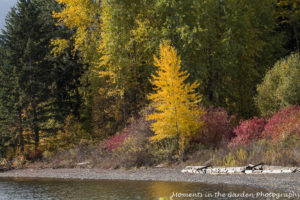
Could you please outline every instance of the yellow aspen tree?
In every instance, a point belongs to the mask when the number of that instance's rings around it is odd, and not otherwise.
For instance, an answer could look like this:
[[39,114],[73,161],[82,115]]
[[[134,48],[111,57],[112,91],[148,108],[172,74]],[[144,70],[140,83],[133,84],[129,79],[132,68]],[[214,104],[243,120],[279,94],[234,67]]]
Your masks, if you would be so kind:
[[184,83],[189,76],[188,71],[181,71],[181,60],[179,55],[178,57],[175,48],[164,42],[160,44],[160,58],[154,57],[155,62],[154,64],[158,69],[156,74],[152,75],[151,83],[155,86],[155,93],[150,94],[148,98],[153,102],[156,112],[153,113],[147,116],[147,120],[153,120],[152,128],[156,135],[150,138],[151,141],[159,141],[166,138],[176,138],[178,151],[179,156],[183,156],[185,147],[188,141],[198,129],[199,130],[203,124],[200,120],[200,116],[205,112],[198,105],[201,101],[201,95],[197,94],[195,90],[199,85],[198,81],[193,83],[194,84]]
[[[84,61],[92,65],[97,65],[100,56],[98,50],[100,41],[101,28],[100,21],[100,17],[101,9],[99,0],[55,0],[64,7],[59,12],[53,11],[53,17],[58,20],[58,25],[63,25],[70,29],[75,31],[72,38],[74,40],[73,49],[74,53],[79,50]],[[69,47],[70,41],[63,38],[57,38],[51,42],[52,46],[54,47],[52,53],[55,54],[59,54]]]

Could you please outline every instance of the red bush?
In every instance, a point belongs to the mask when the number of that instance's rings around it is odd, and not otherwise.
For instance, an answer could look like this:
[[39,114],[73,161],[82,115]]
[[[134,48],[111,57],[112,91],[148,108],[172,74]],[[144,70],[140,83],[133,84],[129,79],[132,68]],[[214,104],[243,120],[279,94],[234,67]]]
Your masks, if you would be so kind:
[[111,137],[107,140],[105,141],[104,146],[108,151],[112,151],[117,148],[121,147],[125,140],[129,135],[128,133],[122,133],[124,134],[115,135]]
[[134,134],[142,134],[149,135],[151,131],[150,128],[150,122],[145,120],[145,118],[143,117],[139,117],[141,118],[135,119],[126,127],[122,130],[121,134],[118,134],[111,137],[107,140],[105,141],[104,145],[103,145],[106,150],[111,151],[122,146],[126,138]]
[[263,138],[263,134],[262,133],[267,122],[265,119],[261,118],[254,117],[254,118],[249,120],[243,121],[241,121],[239,126],[235,128],[234,127],[234,132],[236,135],[236,137],[232,139],[228,146],[232,147],[242,145],[247,145],[252,141],[256,141]]
[[279,111],[279,112],[269,119],[268,123],[265,127],[265,132],[266,136],[277,142],[284,140],[285,138],[294,134],[298,134],[300,138],[300,106],[289,106],[291,107],[284,108]]
[[231,123],[231,119],[233,119],[228,116],[228,114],[224,109],[220,108],[215,108],[211,107],[207,109],[206,110],[205,114],[201,117],[201,120],[205,122],[201,130],[197,135],[192,141],[199,142],[210,147],[215,147],[220,145],[222,141],[224,141],[228,142],[234,136],[233,129]]

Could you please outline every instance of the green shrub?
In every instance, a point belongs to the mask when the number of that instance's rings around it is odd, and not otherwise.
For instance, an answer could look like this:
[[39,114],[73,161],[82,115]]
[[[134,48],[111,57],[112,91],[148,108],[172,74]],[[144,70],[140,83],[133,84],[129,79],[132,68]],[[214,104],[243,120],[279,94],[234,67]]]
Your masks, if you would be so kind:
[[165,161],[170,162],[168,161],[173,161],[177,159],[176,157],[177,147],[177,142],[175,138],[166,138],[162,140],[152,144],[151,151],[153,158],[153,159],[156,163],[160,163]]
[[270,113],[277,112],[281,108],[286,107],[292,105],[300,105],[300,57],[299,53],[295,53],[277,62],[273,68],[269,71],[267,73],[262,83],[257,88],[258,94],[256,98],[256,102],[259,109],[263,115]]

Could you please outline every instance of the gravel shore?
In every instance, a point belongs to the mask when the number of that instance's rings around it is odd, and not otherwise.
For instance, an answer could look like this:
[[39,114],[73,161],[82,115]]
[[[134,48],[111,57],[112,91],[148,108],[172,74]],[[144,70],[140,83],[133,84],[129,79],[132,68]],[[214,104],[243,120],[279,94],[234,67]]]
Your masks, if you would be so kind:
[[111,180],[123,180],[164,181],[187,182],[196,182],[210,184],[227,184],[251,186],[275,190],[280,190],[290,192],[300,193],[300,173],[284,174],[244,175],[246,174],[222,175],[196,174],[185,174],[181,173],[180,169],[158,168],[131,170],[108,170],[92,168],[93,169],[86,169],[74,168],[72,169],[29,169],[13,170],[0,173],[0,177],[23,178],[55,178],[72,179]]

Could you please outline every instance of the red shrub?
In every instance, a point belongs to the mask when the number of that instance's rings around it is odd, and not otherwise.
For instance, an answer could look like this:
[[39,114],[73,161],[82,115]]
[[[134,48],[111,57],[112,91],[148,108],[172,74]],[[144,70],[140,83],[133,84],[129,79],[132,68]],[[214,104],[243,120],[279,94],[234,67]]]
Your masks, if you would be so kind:
[[126,127],[122,130],[121,134],[113,135],[115,136],[110,137],[110,139],[106,140],[103,147],[109,151],[113,151],[113,150],[122,146],[126,138],[127,138],[131,135],[136,134],[140,134],[149,135],[151,131],[150,128],[150,122],[146,121],[144,117],[139,117],[141,118],[135,119]]
[[263,134],[262,133],[267,122],[265,119],[261,118],[254,117],[254,118],[249,120],[243,121],[241,121],[239,126],[235,128],[234,127],[234,132],[236,135],[236,137],[232,139],[228,146],[232,147],[242,145],[247,145],[252,141],[256,141],[263,138]]
[[294,134],[298,134],[300,138],[300,106],[289,106],[291,107],[284,108],[282,109],[270,119],[265,127],[265,132],[266,136],[277,142],[284,140],[285,138]]
[[204,121],[204,125],[201,130],[197,137],[195,137],[192,141],[200,142],[201,143],[210,147],[215,147],[220,145],[222,141],[228,142],[234,135],[232,128],[231,121],[232,118],[229,117],[227,112],[224,109],[220,108],[215,108],[211,107],[207,109],[206,110],[205,114],[201,117],[201,120]]
[[115,135],[111,137],[109,138],[111,139],[106,140],[104,144],[104,146],[108,151],[112,151],[117,148],[121,147],[125,140],[129,135],[128,133],[122,133],[124,134]]

